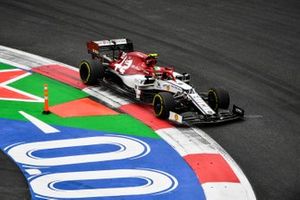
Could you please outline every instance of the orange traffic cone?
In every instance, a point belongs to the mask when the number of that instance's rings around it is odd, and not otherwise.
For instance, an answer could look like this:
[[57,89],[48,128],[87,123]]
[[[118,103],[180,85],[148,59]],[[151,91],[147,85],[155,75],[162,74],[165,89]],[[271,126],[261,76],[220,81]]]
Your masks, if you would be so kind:
[[48,92],[48,85],[46,84],[44,84],[44,107],[43,114],[50,114],[49,107]]

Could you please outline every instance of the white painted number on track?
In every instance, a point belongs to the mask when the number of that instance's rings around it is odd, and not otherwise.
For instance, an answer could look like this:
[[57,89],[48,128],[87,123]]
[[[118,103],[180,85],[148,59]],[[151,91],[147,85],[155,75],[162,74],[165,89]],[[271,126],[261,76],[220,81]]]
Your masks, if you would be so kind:
[[[33,180],[30,184],[35,193],[45,196],[55,198],[66,198],[70,199],[77,198],[105,197],[121,196],[134,195],[141,195],[157,193],[165,193],[170,191],[176,188],[178,184],[176,179],[172,176],[164,172],[151,170],[152,169],[118,169],[116,170],[86,171],[80,172],[56,173],[42,176]],[[131,178],[142,179],[146,181],[144,185],[124,187],[102,188],[85,189],[75,190],[68,190],[55,187],[55,184],[66,181],[96,180],[99,182],[102,180],[108,180],[113,181],[113,179],[119,179],[122,178]]]
[[[148,154],[150,150],[148,144],[136,139],[123,137],[103,136],[96,137],[91,137],[71,139],[58,140],[37,142],[28,143],[19,145],[14,147],[8,151],[8,154],[16,160],[17,162],[28,165],[41,166],[53,166],[84,163],[96,162],[117,160],[131,158],[139,156],[144,156],[144,154]],[[43,158],[31,155],[35,152],[43,150],[48,150],[61,148],[74,147],[81,147],[93,145],[103,145],[108,144],[118,146],[119,148],[118,150],[110,152],[79,155],[66,156],[50,158]]]
[[[56,173],[42,175],[32,179],[30,185],[33,191],[38,195],[48,198],[84,198],[103,197],[114,196],[139,195],[165,193],[174,190],[178,185],[177,179],[168,173],[152,169],[117,169],[113,170],[104,170],[72,172]],[[43,167],[60,166],[73,164],[109,161],[127,159],[136,159],[147,155],[150,151],[149,145],[144,142],[134,138],[122,136],[97,136],[91,137],[35,142],[17,145],[8,150],[8,154],[17,162],[25,165],[29,165],[35,167]],[[119,179],[121,178],[131,178],[145,180],[144,184],[136,186],[103,188],[83,189],[75,189],[57,188],[60,183],[71,181],[83,181],[96,180],[98,181],[110,179]],[[89,154],[74,155],[57,157],[46,158],[34,156],[33,153],[44,150],[60,149],[74,147],[83,147],[93,145],[108,145],[116,145],[118,149],[110,152]]]

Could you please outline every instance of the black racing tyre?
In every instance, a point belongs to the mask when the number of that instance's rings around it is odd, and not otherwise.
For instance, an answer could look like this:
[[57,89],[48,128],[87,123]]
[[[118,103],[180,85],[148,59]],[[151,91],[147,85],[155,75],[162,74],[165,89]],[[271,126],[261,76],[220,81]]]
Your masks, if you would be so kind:
[[87,59],[82,60],[79,65],[79,69],[80,77],[83,83],[87,85],[93,85],[97,83],[98,81],[98,79],[103,79],[105,74],[104,67],[102,64],[99,60],[90,58],[85,58]]
[[153,104],[154,110],[156,117],[163,119],[165,119],[169,117],[169,111],[175,110],[174,109],[176,104],[172,94],[168,92],[160,92],[155,95],[153,99]]
[[210,88],[208,92],[208,103],[211,108],[215,111],[216,111],[220,108],[223,109],[227,109],[229,108],[230,100],[229,93],[225,90],[221,88]]

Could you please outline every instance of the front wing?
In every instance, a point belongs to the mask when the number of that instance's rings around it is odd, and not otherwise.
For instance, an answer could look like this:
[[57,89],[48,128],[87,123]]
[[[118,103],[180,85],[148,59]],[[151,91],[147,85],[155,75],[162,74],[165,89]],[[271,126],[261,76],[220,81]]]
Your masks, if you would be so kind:
[[169,120],[176,123],[181,124],[191,125],[204,124],[214,124],[227,122],[237,120],[243,119],[244,115],[244,110],[241,108],[235,105],[233,105],[233,107],[231,111],[228,110],[224,111],[220,111],[215,115],[207,116],[199,114],[196,112],[187,112],[181,113],[179,114],[171,111],[170,113]]

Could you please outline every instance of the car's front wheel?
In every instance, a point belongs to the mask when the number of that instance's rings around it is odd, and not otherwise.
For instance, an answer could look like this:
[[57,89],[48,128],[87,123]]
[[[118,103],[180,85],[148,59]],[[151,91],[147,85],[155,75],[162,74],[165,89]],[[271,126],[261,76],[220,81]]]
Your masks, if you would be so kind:
[[155,95],[153,99],[153,104],[154,110],[156,117],[160,118],[165,119],[169,117],[169,112],[173,110],[174,110],[176,104],[172,94],[168,92],[160,92]]
[[211,108],[216,111],[220,108],[223,109],[227,109],[229,108],[230,100],[229,93],[225,90],[221,88],[210,88],[208,92],[208,103]]

